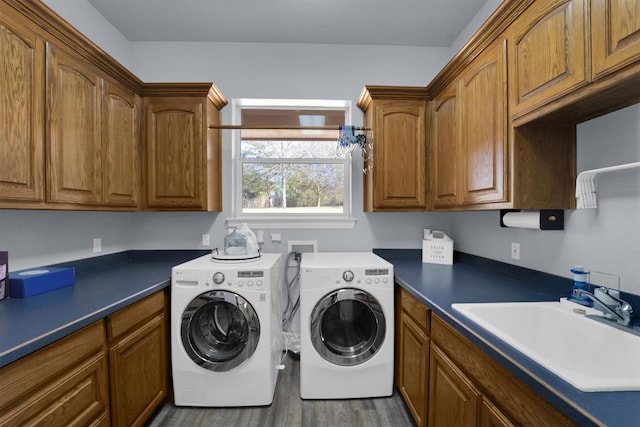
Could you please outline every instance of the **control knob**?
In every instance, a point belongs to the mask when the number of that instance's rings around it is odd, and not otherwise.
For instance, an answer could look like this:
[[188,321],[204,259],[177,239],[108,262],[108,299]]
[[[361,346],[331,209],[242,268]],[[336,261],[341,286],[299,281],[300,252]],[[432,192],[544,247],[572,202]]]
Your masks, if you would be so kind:
[[225,279],[225,277],[223,273],[221,272],[216,272],[213,276],[213,280],[215,284],[219,285],[223,283]]
[[353,281],[354,277],[354,273],[350,270],[345,270],[342,275],[343,279],[347,282],[349,282]]

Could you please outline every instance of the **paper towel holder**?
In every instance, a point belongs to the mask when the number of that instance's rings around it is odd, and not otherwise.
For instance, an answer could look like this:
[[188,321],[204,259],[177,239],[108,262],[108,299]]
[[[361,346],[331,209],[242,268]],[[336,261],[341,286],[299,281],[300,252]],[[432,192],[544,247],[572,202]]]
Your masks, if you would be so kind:
[[[539,230],[564,230],[564,210],[554,210],[548,209],[546,210],[539,210]],[[500,226],[503,228],[513,228],[506,225],[503,220],[504,216],[508,213],[517,215],[524,212],[520,210],[508,209],[500,210]],[[525,227],[529,229],[533,227]]]

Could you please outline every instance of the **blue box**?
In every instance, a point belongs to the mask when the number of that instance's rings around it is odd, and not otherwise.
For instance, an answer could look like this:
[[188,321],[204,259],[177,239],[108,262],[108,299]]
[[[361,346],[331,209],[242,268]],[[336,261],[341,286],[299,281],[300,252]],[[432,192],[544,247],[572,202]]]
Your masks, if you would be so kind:
[[23,298],[32,296],[57,289],[74,284],[75,280],[75,272],[74,268],[65,268],[43,267],[18,271],[14,272],[10,272],[9,277],[10,289],[9,293],[11,298]]

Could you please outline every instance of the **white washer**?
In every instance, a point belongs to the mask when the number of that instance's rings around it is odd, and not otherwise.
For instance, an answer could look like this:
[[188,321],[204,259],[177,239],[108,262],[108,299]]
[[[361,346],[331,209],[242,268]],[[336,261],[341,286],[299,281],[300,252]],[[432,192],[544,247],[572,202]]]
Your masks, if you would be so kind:
[[173,267],[171,290],[171,346],[173,383],[175,404],[179,406],[257,406],[272,404],[283,348],[281,320],[280,254],[263,254],[257,261],[234,263],[214,261],[207,255]]
[[393,392],[394,356],[394,294],[393,265],[372,253],[357,252],[353,253],[304,253],[301,261],[300,298],[301,339],[300,348],[300,390],[302,399],[336,399],[390,396]]

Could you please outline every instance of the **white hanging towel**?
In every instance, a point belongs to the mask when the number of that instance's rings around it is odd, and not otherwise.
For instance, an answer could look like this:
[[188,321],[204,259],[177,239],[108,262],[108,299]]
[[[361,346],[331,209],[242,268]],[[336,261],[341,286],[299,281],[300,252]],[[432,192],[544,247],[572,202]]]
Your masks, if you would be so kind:
[[584,171],[579,174],[576,181],[576,189],[577,209],[592,209],[597,208],[597,195],[596,176],[601,173],[610,172],[635,168],[640,168],[640,162],[626,164]]

